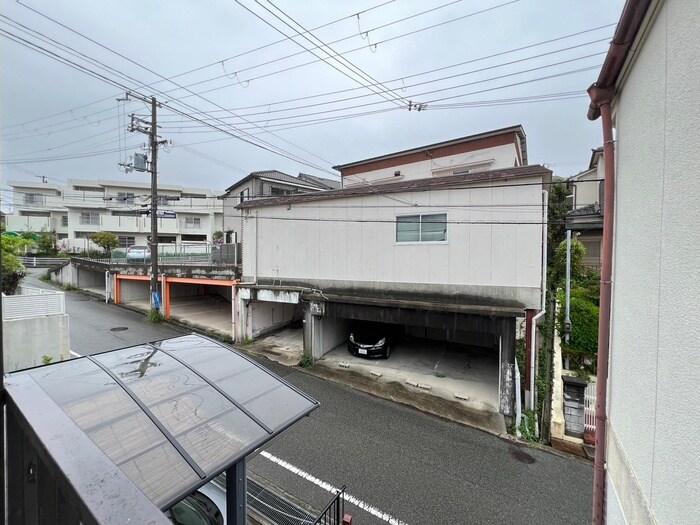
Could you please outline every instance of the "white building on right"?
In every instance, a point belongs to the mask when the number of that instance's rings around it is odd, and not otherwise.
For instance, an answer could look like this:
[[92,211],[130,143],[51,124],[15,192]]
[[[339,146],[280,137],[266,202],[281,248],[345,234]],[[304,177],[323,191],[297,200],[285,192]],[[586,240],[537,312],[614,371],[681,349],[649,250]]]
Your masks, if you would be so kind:
[[[700,114],[700,5],[697,0],[627,0],[611,46],[596,83],[588,90],[592,101],[588,117],[592,120],[602,117],[606,179],[601,301],[601,336],[599,343],[598,401],[601,406],[596,428],[604,430],[597,436],[594,494],[594,523],[700,523],[700,425],[696,382],[700,376],[700,247],[698,231],[700,220],[700,137],[697,130]],[[606,265],[610,279],[609,311],[606,306]],[[609,347],[609,371],[603,356]]]

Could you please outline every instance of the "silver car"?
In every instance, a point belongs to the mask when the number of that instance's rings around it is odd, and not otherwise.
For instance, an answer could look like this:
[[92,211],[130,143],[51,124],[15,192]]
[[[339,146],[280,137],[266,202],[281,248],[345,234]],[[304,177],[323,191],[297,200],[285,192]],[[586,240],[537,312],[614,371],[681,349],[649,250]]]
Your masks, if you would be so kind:
[[143,245],[133,245],[128,247],[126,253],[126,258],[128,262],[150,262],[151,254],[150,247]]

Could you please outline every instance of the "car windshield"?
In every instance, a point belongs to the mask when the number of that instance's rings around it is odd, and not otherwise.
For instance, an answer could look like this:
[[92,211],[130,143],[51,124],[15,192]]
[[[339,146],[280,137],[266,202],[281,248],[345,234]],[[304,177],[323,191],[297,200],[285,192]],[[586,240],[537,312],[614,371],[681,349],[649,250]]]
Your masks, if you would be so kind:
[[171,508],[168,516],[175,525],[224,525],[224,520],[220,511],[211,499],[200,492],[195,492]]

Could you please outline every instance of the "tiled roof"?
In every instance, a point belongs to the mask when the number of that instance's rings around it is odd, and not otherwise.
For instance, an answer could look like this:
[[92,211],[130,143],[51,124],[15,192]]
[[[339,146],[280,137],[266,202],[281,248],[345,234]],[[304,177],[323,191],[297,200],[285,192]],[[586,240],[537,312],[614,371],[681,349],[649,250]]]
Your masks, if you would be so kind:
[[340,181],[329,179],[303,173],[299,173],[298,178],[301,180],[312,183],[324,189],[339,189],[341,185]]
[[320,183],[319,181],[325,181],[328,183],[332,183],[332,181],[318,177],[307,175],[304,176],[316,180],[306,180],[300,177],[296,177],[276,170],[264,170],[252,172],[226,189],[226,192],[230,192],[231,190],[248,181],[255,178],[263,178],[270,179],[289,184],[299,186],[309,186],[321,189],[328,189],[328,185]]
[[523,164],[527,166],[527,152],[525,134],[521,125],[517,125],[509,127],[476,134],[451,140],[410,149],[361,160],[340,165],[333,166],[334,169],[341,170],[352,167],[391,158],[399,157],[421,151],[430,150],[441,147],[478,140],[483,138],[510,133],[516,133],[520,141],[521,145],[523,160]]
[[571,211],[566,214],[569,217],[586,216],[593,215],[597,215],[601,214],[601,211],[599,203],[593,203],[587,205]]
[[385,194],[449,188],[473,183],[541,176],[547,180],[551,178],[552,171],[540,165],[526,166],[457,175],[452,175],[378,184],[359,185],[336,190],[330,190],[269,198],[255,199],[239,204],[237,208],[252,208],[304,202],[308,202],[377,194]]

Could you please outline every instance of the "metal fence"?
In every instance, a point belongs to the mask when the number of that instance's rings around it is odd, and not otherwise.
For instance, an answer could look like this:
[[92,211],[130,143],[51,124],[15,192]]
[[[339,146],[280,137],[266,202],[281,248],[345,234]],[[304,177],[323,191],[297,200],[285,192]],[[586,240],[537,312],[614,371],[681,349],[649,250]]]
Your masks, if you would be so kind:
[[67,263],[71,260],[68,258],[62,258],[40,257],[19,257],[20,262],[26,267],[32,267],[49,268],[62,265]]
[[596,383],[589,383],[585,389],[584,400],[584,431],[595,433],[596,425],[595,417],[596,403]]
[[344,485],[327,505],[325,509],[321,512],[314,523],[314,525],[342,525],[344,516],[344,504],[345,490],[346,486]]
[[2,310],[2,320],[8,320],[41,317],[51,315],[59,315],[65,313],[65,294],[62,292],[32,288],[21,288],[21,294],[8,296],[3,293]]

